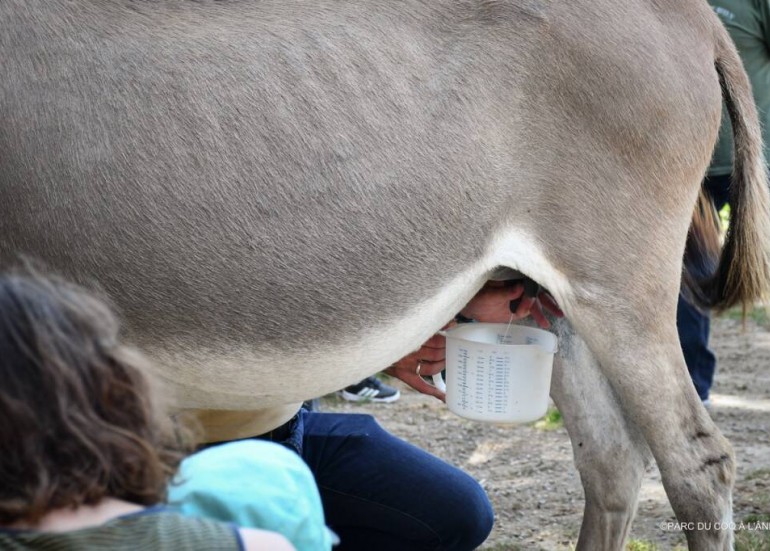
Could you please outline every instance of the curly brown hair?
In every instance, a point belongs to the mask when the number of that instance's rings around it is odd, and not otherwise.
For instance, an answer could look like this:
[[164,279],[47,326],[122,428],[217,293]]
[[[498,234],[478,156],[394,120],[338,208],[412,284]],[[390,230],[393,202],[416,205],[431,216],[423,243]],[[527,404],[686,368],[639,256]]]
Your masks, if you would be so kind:
[[166,486],[191,443],[186,430],[180,432],[156,404],[150,382],[145,375],[147,362],[136,352],[118,342],[118,321],[105,302],[79,287],[58,279],[31,274],[11,273],[0,277],[0,427],[0,524],[11,524],[17,521],[36,523],[48,510],[94,504],[104,497],[112,497],[144,505],[159,503],[165,499]]

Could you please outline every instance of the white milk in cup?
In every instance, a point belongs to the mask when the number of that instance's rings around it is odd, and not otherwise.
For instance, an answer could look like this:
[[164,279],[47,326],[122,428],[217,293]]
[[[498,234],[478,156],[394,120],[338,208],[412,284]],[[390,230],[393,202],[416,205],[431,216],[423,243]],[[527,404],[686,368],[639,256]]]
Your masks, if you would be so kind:
[[441,333],[446,335],[446,384],[440,374],[433,377],[436,387],[446,392],[446,402],[450,411],[462,417],[474,420],[493,423],[524,423],[537,420],[547,412],[553,360],[557,347],[557,337],[552,333],[536,328],[487,323],[466,323]]

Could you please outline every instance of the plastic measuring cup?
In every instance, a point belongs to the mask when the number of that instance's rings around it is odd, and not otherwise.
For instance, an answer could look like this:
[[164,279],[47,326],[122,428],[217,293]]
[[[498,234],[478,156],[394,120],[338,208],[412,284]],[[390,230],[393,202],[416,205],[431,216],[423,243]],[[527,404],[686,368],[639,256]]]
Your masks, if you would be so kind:
[[446,384],[440,374],[433,377],[434,383],[439,389],[446,392],[446,402],[450,411],[462,417],[479,421],[495,423],[522,423],[534,421],[547,412],[553,360],[557,347],[557,337],[553,334],[538,328],[485,323],[469,323],[457,326],[444,332],[446,339]]

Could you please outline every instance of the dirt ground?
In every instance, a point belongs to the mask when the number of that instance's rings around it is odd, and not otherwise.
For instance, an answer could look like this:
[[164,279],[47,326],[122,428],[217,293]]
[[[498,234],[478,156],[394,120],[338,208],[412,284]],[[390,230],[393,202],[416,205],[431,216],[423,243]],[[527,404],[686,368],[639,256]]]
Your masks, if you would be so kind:
[[[578,474],[573,465],[570,443],[565,429],[560,426],[547,430],[533,426],[501,427],[464,420],[452,414],[437,400],[421,395],[391,380],[402,389],[402,399],[393,404],[352,404],[328,397],[321,403],[325,411],[368,412],[376,416],[382,425],[399,436],[464,469],[481,482],[493,502],[497,519],[492,533],[481,549],[487,550],[539,550],[556,551],[572,549],[577,539],[582,516],[583,493]],[[770,473],[770,331],[749,320],[744,333],[740,321],[727,318],[713,319],[712,346],[718,358],[718,372],[713,394],[712,417],[734,446],[738,462],[738,474],[734,500],[735,521],[770,518]],[[657,469],[653,467],[645,476],[636,520],[633,525],[631,550],[661,550],[678,548],[685,542],[681,532],[660,529],[661,522],[675,520],[666,498]],[[761,541],[757,543],[738,548],[770,551],[770,531],[737,534],[739,541]]]

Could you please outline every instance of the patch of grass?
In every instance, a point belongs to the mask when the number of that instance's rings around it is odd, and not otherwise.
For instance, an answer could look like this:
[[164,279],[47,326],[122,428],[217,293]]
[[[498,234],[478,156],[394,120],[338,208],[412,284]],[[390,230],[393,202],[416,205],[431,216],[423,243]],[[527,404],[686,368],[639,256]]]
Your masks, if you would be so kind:
[[654,543],[642,540],[630,540],[627,544],[626,551],[658,551],[658,547]]
[[758,514],[753,514],[749,515],[742,521],[746,524],[753,523],[751,524],[758,523],[770,523],[770,513],[762,513]]
[[746,516],[743,520],[743,529],[739,529],[735,531],[735,551],[770,551],[770,530],[764,529],[760,529],[770,523],[770,513],[761,513]]
[[482,547],[482,551],[522,551],[525,549],[517,544],[502,542],[487,546]]
[[555,430],[563,427],[563,419],[561,414],[555,407],[549,408],[544,417],[533,424],[534,428],[545,431]]
[[[746,317],[752,320],[759,325],[770,330],[770,314],[768,313],[768,309],[762,306],[755,306],[746,312]],[[723,315],[729,319],[742,320],[743,318],[743,311],[741,306],[737,306],[726,311]]]
[[770,551],[770,532],[766,531],[738,531],[735,536],[735,551]]
[[726,231],[729,225],[730,211],[730,204],[725,204],[718,214],[721,221],[723,229]]
[[762,468],[760,469],[754,470],[750,472],[745,476],[745,480],[748,481],[768,478],[770,480],[770,468]]

